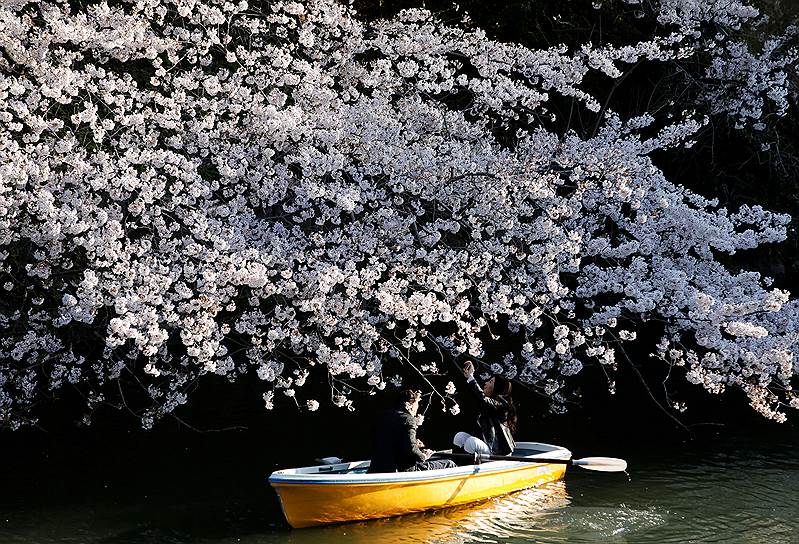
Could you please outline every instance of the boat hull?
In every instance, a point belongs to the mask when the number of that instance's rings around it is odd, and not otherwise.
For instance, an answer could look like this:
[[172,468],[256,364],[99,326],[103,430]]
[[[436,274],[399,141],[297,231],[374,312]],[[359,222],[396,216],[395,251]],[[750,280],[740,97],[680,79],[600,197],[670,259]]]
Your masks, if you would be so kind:
[[[335,477],[318,483],[311,481],[282,481],[278,478],[270,478],[270,482],[278,494],[288,523],[295,529],[326,524],[388,517],[472,503],[561,479],[566,471],[566,464],[519,463],[488,463],[455,469],[430,471],[426,472],[379,474],[368,475],[368,481],[335,482]],[[414,479],[397,479],[403,473]]]

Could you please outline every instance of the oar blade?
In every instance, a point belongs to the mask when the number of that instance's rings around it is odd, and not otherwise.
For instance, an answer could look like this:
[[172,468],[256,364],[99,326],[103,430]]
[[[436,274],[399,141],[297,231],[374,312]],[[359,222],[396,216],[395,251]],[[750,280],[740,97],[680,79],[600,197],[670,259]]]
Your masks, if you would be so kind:
[[588,470],[606,472],[624,472],[627,468],[627,462],[623,459],[608,457],[585,457],[587,458],[576,459],[572,461],[572,465]]

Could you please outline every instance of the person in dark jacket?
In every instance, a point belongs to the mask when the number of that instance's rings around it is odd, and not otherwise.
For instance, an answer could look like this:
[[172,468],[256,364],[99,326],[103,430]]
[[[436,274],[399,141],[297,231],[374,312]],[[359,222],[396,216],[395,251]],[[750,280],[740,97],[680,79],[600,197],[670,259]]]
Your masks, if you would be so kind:
[[417,437],[417,427],[415,417],[419,407],[421,395],[418,391],[410,390],[404,390],[399,393],[394,409],[385,412],[376,425],[374,450],[369,469],[369,473],[386,472],[397,472],[427,470],[453,467],[457,465],[452,460],[429,460],[434,452],[428,449],[424,449],[424,445]]
[[511,395],[511,382],[501,376],[496,375],[489,379],[481,388],[474,377],[474,364],[469,361],[464,366],[463,371],[467,379],[467,385],[478,401],[478,414],[474,436],[482,439],[494,455],[509,455],[514,451],[515,443],[512,434],[516,428],[516,410]]

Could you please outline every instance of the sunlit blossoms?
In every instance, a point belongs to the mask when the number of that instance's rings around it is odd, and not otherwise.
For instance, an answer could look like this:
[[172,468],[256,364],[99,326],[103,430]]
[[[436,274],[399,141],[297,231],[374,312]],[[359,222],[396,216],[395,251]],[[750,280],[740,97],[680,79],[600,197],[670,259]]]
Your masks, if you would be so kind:
[[[593,136],[549,129],[554,98],[573,100],[577,108],[600,112],[602,104],[583,88],[587,74],[616,79],[630,63],[686,59],[707,51],[706,24],[736,30],[758,15],[742,2],[656,2],[662,32],[648,41],[619,46],[532,50],[443,24],[426,10],[407,10],[394,19],[362,24],[352,9],[330,0],[295,2],[133,0],[85,6],[54,0],[0,0],[0,425],[14,427],[33,422],[32,406],[70,384],[82,391],[90,407],[109,401],[133,408],[146,426],[183,403],[202,376],[258,376],[266,409],[292,406],[315,412],[321,404],[302,392],[312,378],[329,383],[329,404],[355,409],[354,391],[378,392],[412,374],[440,374],[447,359],[482,358],[487,347],[515,346],[491,366],[549,396],[556,411],[568,397],[568,379],[588,365],[624,365],[618,346],[637,338],[632,329],[643,320],[662,322],[663,337],[649,363],[677,366],[686,380],[716,393],[730,387],[743,389],[755,410],[778,421],[797,400],[791,388],[797,339],[797,304],[757,274],[726,269],[716,257],[784,240],[789,218],[754,205],[729,210],[666,179],[649,158],[652,152],[686,144],[707,119],[676,107],[672,122],[650,114],[626,120],[609,111]],[[784,74],[795,66],[796,52],[777,38],[758,53],[729,42],[707,64],[708,78],[751,82],[741,94],[717,84],[705,93],[714,114],[735,115],[743,126],[784,111],[789,91]],[[449,398],[455,385],[428,378]],[[148,399],[140,406],[127,405],[125,392]]]

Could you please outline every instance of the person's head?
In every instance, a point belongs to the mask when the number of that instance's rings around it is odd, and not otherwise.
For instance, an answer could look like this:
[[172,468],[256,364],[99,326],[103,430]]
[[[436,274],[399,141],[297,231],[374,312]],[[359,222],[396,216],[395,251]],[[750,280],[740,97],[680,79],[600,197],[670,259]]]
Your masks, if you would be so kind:
[[496,378],[495,376],[491,377],[491,378],[484,382],[483,387],[483,393],[488,397],[492,397],[493,395]]
[[495,375],[485,384],[491,383],[491,389],[490,393],[486,393],[487,396],[497,397],[497,396],[510,398],[512,391],[512,383],[501,375]]
[[511,382],[500,375],[494,375],[483,384],[483,393],[488,397],[494,397],[499,396],[506,397],[510,397],[512,389]]
[[496,398],[500,397],[507,403],[508,409],[507,418],[506,422],[511,431],[515,433],[517,425],[517,421],[516,408],[512,398],[512,382],[500,375],[495,375],[483,385],[483,391],[486,396]]
[[396,408],[406,410],[411,416],[416,416],[418,410],[421,397],[421,393],[416,390],[407,389],[399,392],[395,404]]

